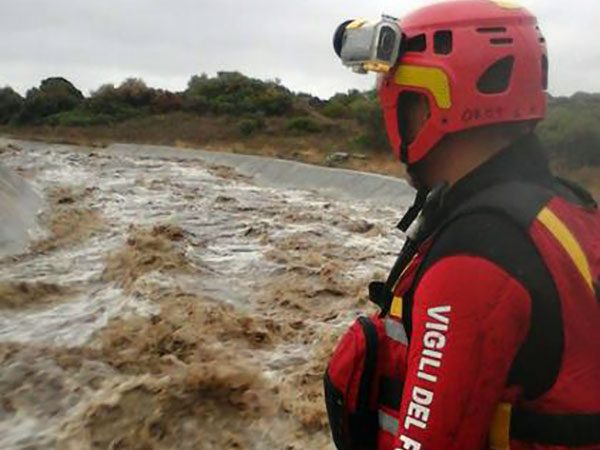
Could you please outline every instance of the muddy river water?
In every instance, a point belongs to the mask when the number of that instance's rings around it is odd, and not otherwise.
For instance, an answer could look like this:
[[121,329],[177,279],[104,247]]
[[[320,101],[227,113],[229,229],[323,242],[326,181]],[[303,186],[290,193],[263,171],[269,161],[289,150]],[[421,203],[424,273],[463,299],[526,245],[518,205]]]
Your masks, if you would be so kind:
[[0,258],[0,449],[331,449],[320,385],[327,358],[341,332],[359,313],[370,311],[366,295],[369,280],[384,277],[403,241],[394,225],[406,206],[407,190],[400,185],[397,205],[329,194],[315,184],[312,190],[272,184],[203,158],[181,157],[177,149],[139,152],[0,141],[1,164],[27,181],[42,201],[26,247]]

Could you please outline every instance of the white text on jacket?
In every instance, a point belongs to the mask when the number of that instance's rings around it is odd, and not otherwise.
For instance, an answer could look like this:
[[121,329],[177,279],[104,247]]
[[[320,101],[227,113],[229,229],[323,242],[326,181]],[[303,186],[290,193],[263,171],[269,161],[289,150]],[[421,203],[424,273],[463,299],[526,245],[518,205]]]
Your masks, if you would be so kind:
[[428,320],[425,326],[426,330],[423,336],[423,348],[418,365],[417,378],[428,387],[415,385],[412,390],[410,402],[406,414],[404,424],[405,433],[399,437],[402,446],[396,450],[421,450],[422,443],[410,437],[410,429],[417,428],[423,430],[427,429],[431,405],[434,400],[433,386],[438,380],[437,371],[441,368],[443,352],[447,341],[446,334],[449,330],[451,305],[428,308]]

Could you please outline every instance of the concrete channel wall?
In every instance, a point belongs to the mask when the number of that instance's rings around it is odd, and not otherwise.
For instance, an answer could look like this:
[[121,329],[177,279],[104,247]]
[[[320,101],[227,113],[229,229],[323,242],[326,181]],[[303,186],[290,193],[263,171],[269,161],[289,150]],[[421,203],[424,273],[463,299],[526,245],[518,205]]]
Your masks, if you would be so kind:
[[371,201],[382,206],[403,207],[413,199],[414,190],[402,179],[386,176],[343,169],[323,167],[292,161],[257,156],[168,147],[126,144],[115,144],[104,150],[121,154],[136,155],[142,157],[163,157],[167,159],[200,159],[210,163],[232,167],[242,174],[251,177],[260,185],[293,189],[314,190],[326,195],[350,201],[354,200]]
[[40,204],[40,198],[28,184],[20,177],[9,170],[0,164],[0,257],[19,251],[27,243],[28,231],[35,222],[35,218]]

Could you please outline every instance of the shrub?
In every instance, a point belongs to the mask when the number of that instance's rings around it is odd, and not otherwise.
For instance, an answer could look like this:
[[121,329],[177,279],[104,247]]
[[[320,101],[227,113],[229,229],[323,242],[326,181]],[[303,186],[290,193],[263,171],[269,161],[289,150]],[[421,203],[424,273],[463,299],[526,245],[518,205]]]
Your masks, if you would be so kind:
[[372,150],[373,146],[371,138],[365,133],[361,133],[360,135],[355,138],[351,141],[351,145],[354,149],[361,150]]
[[260,130],[264,129],[265,125],[264,121],[260,118],[248,118],[240,121],[237,126],[238,131],[242,136],[247,137],[251,135]]
[[210,106],[207,98],[201,95],[194,96],[184,95],[183,100],[183,109],[201,115],[205,114],[210,112]]
[[389,151],[389,143],[386,131],[382,110],[375,98],[370,98],[361,103],[361,107],[355,110],[355,115],[357,121],[364,131],[364,133],[361,137],[361,145],[363,149],[367,149],[385,151]]
[[183,107],[183,99],[182,95],[173,93],[164,90],[155,91],[155,94],[151,104],[151,111],[154,113],[160,113],[162,114],[175,111],[180,111]]
[[104,84],[90,95],[86,102],[86,107],[91,111],[97,113],[111,115],[122,106],[119,105],[119,98],[115,87],[111,84]]
[[353,108],[352,106],[355,102],[359,102],[362,106],[366,101],[365,94],[360,92],[357,90],[351,90],[345,94],[341,93],[333,96],[328,100],[323,108],[323,114],[328,117],[336,119],[345,118],[355,118],[356,112],[360,105]]
[[585,166],[600,166],[600,94],[593,94],[577,93],[571,97],[549,98],[548,118],[539,125],[537,132],[552,158],[561,161],[566,167],[577,168]]
[[86,102],[86,108],[94,113],[104,115],[111,116],[116,120],[123,120],[133,116],[139,115],[150,112],[162,113],[180,109],[182,105],[181,97],[176,94],[165,91],[160,91],[147,87],[143,80],[134,78],[129,78],[117,87],[111,84],[105,84],[91,94],[90,98]]
[[73,86],[70,82],[63,78],[56,77],[43,80],[39,88],[34,88],[28,91],[20,114],[17,120],[21,123],[40,123],[44,118],[54,114],[74,109],[82,103],[84,99],[82,93]]
[[83,108],[79,108],[77,109],[55,114],[44,119],[44,124],[55,126],[88,127],[86,126],[103,125],[109,124],[114,121],[114,117],[106,114],[97,114]]
[[286,127],[288,130],[293,132],[297,134],[303,134],[318,133],[322,131],[321,126],[314,120],[308,117],[297,117],[289,120]]
[[105,84],[91,94],[91,95],[85,102],[85,108],[89,113],[97,115],[101,118],[97,120],[107,120],[110,122],[116,122],[126,120],[133,117],[142,115],[148,111],[149,107],[136,106],[127,100],[127,95],[125,95],[111,84]]
[[284,115],[292,110],[294,98],[290,91],[273,81],[263,81],[247,77],[237,72],[219,72],[216,77],[210,79],[207,75],[193,76],[189,81],[184,103],[187,109],[202,114],[207,113],[231,115],[262,114],[269,116]]
[[150,105],[155,99],[157,92],[153,89],[148,87],[143,80],[136,78],[127,78],[115,91],[118,102],[135,107],[145,107]]
[[0,89],[0,124],[6,124],[10,122],[14,118],[15,118],[21,109],[24,102],[23,98],[19,94],[9,87],[4,88]]
[[348,117],[349,113],[347,105],[341,103],[335,102],[328,102],[323,108],[322,112],[326,116],[333,119],[337,119],[341,118]]

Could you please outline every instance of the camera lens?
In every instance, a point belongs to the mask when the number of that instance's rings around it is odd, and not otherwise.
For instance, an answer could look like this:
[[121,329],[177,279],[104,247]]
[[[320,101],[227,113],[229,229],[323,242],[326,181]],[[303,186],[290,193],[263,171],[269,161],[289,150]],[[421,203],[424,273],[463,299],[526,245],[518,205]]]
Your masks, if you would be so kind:
[[347,26],[354,21],[352,20],[348,20],[339,25],[334,34],[333,39],[333,46],[335,52],[340,58],[343,45],[345,41],[346,35],[345,36]]
[[378,59],[384,61],[390,61],[394,52],[395,48],[396,40],[396,34],[392,28],[388,27],[383,27],[380,32],[380,36],[379,41],[377,55]]

